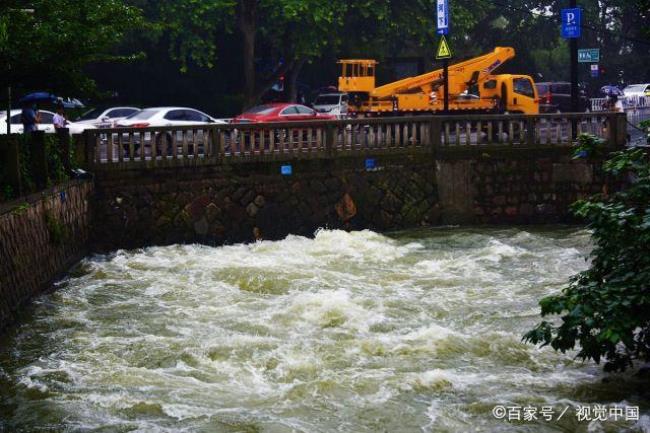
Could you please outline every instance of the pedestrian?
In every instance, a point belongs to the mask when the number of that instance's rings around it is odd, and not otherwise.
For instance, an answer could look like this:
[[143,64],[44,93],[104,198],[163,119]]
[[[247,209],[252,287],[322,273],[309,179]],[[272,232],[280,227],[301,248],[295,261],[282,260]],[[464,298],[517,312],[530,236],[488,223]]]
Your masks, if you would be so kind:
[[67,126],[68,122],[65,113],[63,103],[59,101],[57,105],[56,113],[53,117],[53,124],[56,132],[59,133],[63,131]]
[[24,103],[21,114],[21,122],[23,125],[23,133],[27,134],[38,130],[38,123],[40,123],[40,116],[36,104],[31,105],[28,103]]

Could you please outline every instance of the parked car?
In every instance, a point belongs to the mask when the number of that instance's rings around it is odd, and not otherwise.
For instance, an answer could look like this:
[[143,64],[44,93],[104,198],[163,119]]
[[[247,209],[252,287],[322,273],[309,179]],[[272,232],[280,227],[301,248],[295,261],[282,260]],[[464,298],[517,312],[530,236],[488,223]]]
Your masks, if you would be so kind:
[[117,122],[135,113],[140,111],[140,108],[132,107],[112,107],[108,108],[95,108],[83,114],[75,119],[75,123],[92,125],[98,128],[107,128],[114,127]]
[[623,89],[623,94],[624,92],[625,97],[650,97],[650,84],[646,83],[644,84],[635,84],[629,85]]
[[200,111],[191,108],[181,107],[153,107],[146,108],[131,115],[117,122],[115,127],[132,127],[137,128],[152,127],[175,126],[185,126],[205,124],[223,124],[226,122],[214,118]]
[[290,103],[274,103],[272,104],[266,104],[254,107],[241,114],[233,119],[232,123],[252,123],[275,122],[305,121],[306,120],[329,120],[336,119],[336,115],[320,113],[313,109],[300,104]]
[[[573,111],[571,104],[571,83],[567,82],[544,82],[536,84],[537,89],[540,100],[540,113],[546,113],[569,112]],[[578,112],[583,112],[589,110],[589,101],[584,92],[585,91],[579,90]]]
[[[226,124],[227,122],[212,117],[207,114],[192,108],[182,107],[152,107],[145,108],[117,122],[115,126],[118,128],[122,127],[135,128],[183,126],[196,126],[212,124]],[[155,142],[158,153],[171,155],[174,139],[179,146],[183,139],[183,133],[180,129],[174,136],[171,132],[165,132],[145,133],[142,139],[144,142],[145,146]],[[196,136],[192,134],[191,139],[203,144],[203,131],[199,130]],[[140,137],[136,137],[136,148],[139,148],[140,142]],[[201,145],[199,151],[203,151]]]
[[[54,133],[55,131],[53,123],[53,118],[55,113],[45,110],[39,110],[40,118],[40,122],[38,125],[38,129],[46,132],[47,133]],[[21,114],[22,110],[18,109],[14,110],[11,110],[11,133],[23,133],[23,126],[21,120]],[[72,134],[81,134],[86,129],[93,129],[94,125],[80,125],[74,122],[69,122],[68,125],[69,132]],[[0,134],[7,134],[6,114],[6,110],[0,113]]]
[[347,117],[349,97],[347,93],[335,92],[337,93],[331,93],[321,94],[317,96],[312,106],[318,113],[326,113],[335,116],[340,119]]

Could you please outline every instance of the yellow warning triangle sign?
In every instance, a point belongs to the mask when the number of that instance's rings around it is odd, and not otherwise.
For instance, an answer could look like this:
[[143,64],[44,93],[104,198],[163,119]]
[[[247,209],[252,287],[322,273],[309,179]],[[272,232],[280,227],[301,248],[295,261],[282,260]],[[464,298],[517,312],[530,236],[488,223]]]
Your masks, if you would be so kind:
[[452,52],[446,39],[444,35],[442,35],[438,48],[436,56],[436,59],[440,60],[441,59],[450,59],[452,56]]

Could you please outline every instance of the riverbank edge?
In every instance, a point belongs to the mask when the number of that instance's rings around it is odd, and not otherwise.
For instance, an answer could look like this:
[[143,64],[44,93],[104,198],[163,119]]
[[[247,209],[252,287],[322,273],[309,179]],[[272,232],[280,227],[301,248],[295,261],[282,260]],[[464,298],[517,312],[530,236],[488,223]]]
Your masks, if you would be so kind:
[[34,297],[46,291],[57,280],[64,276],[73,265],[89,254],[92,225],[92,198],[94,194],[94,182],[90,180],[73,180],[2,205],[0,209],[0,334],[16,320],[21,309]]

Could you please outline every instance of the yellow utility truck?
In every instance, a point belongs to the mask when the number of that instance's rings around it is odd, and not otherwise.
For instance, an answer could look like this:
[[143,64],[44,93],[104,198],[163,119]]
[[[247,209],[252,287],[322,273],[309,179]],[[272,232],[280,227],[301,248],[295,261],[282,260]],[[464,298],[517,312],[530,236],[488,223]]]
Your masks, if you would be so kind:
[[[449,66],[449,113],[516,113],[539,114],[539,102],[536,88],[531,76],[507,74],[493,75],[494,71],[516,55],[512,47],[496,47],[493,52]],[[349,114],[359,116],[375,116],[400,114],[439,113],[444,110],[444,84],[443,69],[437,70],[376,87],[375,78],[377,62],[373,60],[354,59],[338,61],[342,70],[338,85],[339,90],[350,94]]]

